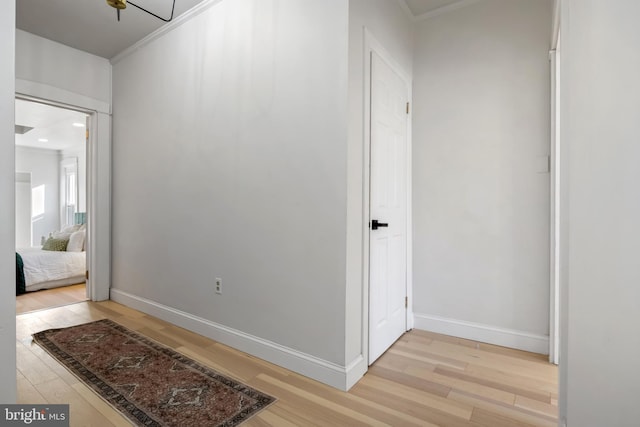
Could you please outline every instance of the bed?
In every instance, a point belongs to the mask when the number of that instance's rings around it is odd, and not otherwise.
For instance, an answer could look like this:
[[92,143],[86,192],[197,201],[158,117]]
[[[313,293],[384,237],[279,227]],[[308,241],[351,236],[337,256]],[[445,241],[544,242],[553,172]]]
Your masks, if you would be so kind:
[[48,238],[43,247],[18,248],[16,258],[16,294],[23,293],[22,282],[24,285],[24,292],[28,292],[82,283],[86,282],[86,253],[84,249],[84,230],[76,230],[70,232],[63,230]]

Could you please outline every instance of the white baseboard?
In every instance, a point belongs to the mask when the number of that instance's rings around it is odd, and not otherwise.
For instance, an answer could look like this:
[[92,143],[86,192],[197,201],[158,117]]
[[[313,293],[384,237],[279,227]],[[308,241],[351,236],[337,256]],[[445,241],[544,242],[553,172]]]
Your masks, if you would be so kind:
[[416,313],[414,316],[414,328],[423,330],[502,346],[512,348],[543,354],[548,354],[549,350],[549,337],[530,333],[487,325],[430,315]]
[[355,384],[364,374],[368,368],[362,354],[346,366],[342,366],[316,357],[208,320],[123,291],[111,288],[110,293],[110,299],[114,301],[159,318],[254,356],[336,388],[345,391]]

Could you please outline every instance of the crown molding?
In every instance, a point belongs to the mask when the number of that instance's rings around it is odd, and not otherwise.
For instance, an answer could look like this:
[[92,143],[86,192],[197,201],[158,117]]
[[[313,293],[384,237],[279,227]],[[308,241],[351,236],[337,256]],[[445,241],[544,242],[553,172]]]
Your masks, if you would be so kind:
[[399,5],[406,15],[410,20],[415,21],[416,17],[414,16],[405,0],[396,0]]
[[477,3],[482,0],[461,0],[454,3],[444,6],[435,9],[420,15],[414,16],[413,20],[417,22],[422,21],[446,13],[468,6]]
[[111,64],[114,65],[133,53],[181,25],[221,2],[223,0],[205,0],[183,14],[174,19],[140,40],[131,46],[125,49],[110,59]]

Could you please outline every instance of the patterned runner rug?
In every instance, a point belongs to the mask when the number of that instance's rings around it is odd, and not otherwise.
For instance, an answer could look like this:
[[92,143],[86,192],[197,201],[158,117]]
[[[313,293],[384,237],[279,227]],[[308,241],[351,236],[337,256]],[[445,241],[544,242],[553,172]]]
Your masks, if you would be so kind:
[[67,328],[46,330],[33,335],[35,341],[104,399],[139,426],[236,426],[275,401],[276,399],[214,371],[179,353],[110,320],[106,319]]

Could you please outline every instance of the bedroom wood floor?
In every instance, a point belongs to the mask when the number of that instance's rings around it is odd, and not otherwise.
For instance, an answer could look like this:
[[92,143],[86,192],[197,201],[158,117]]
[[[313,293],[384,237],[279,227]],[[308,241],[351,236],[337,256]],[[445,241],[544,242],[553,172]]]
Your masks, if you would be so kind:
[[492,427],[557,426],[557,368],[549,364],[543,356],[415,330],[406,334],[371,367],[367,375],[348,393],[344,393],[170,324],[113,302],[108,301],[98,303],[84,302],[17,316],[17,366],[19,403],[71,403],[71,426],[125,426],[130,424],[40,348],[30,340],[31,333],[54,327],[64,327],[107,317],[129,328],[140,332],[221,372],[277,397],[278,401],[246,422],[243,426],[370,426],[374,425],[407,426],[477,426]]
[[48,308],[61,306],[86,300],[86,288],[85,284],[78,284],[76,285],[65,286],[57,288],[26,293],[22,295],[16,296],[16,314],[20,314],[36,310],[40,310]]

